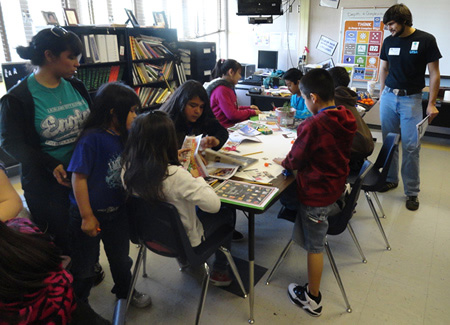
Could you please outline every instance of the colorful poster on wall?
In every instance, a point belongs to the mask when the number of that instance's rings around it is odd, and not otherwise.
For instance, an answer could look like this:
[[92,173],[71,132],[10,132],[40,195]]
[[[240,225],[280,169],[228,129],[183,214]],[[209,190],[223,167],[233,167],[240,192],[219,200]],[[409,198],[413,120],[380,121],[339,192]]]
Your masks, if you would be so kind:
[[354,64],[358,65],[354,70],[353,81],[361,81],[378,80],[380,61],[379,57],[383,40],[389,34],[384,32],[383,16],[387,8],[375,8],[342,8],[341,28],[340,57],[341,63]]

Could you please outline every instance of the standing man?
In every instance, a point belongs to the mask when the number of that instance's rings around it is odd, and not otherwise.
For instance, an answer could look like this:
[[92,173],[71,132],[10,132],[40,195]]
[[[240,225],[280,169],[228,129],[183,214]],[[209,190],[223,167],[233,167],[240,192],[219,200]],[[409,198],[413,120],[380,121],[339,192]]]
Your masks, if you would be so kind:
[[[380,86],[381,86],[380,115],[383,139],[391,132],[401,134],[402,150],[402,164],[401,171],[404,187],[404,192],[407,197],[406,208],[410,210],[417,210],[419,206],[418,194],[420,190],[419,159],[420,145],[415,125],[423,119],[422,106],[422,90],[425,86],[425,71],[428,66],[429,74],[429,100],[426,114],[430,116],[429,123],[439,113],[436,107],[436,100],[440,83],[439,60],[442,56],[437,46],[435,36],[412,27],[412,15],[409,9],[403,4],[396,4],[389,8],[384,15],[383,22],[392,34],[384,40],[381,51]],[[398,186],[399,179],[398,174],[399,162],[397,150],[394,156],[387,178],[387,182],[380,192],[385,192]]]

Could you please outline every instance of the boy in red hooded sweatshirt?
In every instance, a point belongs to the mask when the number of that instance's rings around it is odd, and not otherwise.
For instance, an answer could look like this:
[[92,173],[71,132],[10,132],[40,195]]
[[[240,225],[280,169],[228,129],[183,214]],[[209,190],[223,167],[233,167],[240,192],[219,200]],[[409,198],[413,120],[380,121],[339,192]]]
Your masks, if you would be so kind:
[[325,238],[328,228],[328,216],[340,211],[336,202],[344,192],[346,180],[349,172],[349,161],[352,142],[357,126],[353,114],[343,106],[336,107],[334,100],[334,86],[333,79],[325,69],[315,69],[308,72],[300,81],[300,89],[307,107],[313,115],[300,124],[297,130],[297,138],[285,159],[277,158],[273,160],[287,169],[297,170],[296,189],[284,195],[281,200],[288,210],[292,210],[296,215],[293,237],[294,241],[307,250],[308,276],[308,283],[302,286],[292,282],[288,288],[288,295],[292,303],[296,304],[312,316],[320,316],[322,311],[320,288],[320,283],[323,267],[323,255]]

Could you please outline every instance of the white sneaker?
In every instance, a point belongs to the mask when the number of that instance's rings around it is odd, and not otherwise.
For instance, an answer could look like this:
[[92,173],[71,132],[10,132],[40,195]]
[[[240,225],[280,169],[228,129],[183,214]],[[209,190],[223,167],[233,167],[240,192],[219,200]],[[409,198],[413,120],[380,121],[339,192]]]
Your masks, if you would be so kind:
[[317,317],[321,315],[322,308],[321,301],[321,295],[319,291],[319,297],[320,301],[318,303],[309,296],[308,291],[307,284],[301,286],[295,283],[291,283],[288,287],[288,295],[292,303],[296,304],[309,314],[312,316]]
[[152,300],[150,296],[146,294],[139,292],[136,290],[134,290],[133,295],[132,295],[130,304],[135,307],[138,308],[144,308],[152,305]]

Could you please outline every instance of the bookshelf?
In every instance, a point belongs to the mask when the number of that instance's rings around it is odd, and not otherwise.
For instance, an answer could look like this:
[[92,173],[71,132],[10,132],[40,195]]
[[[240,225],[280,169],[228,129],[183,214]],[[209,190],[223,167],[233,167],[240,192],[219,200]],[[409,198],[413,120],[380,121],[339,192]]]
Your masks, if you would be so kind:
[[95,93],[98,88],[105,82],[122,81],[135,89],[136,93],[140,96],[142,104],[144,110],[157,108],[167,99],[170,90],[178,84],[176,70],[177,57],[175,52],[177,43],[177,31],[172,29],[138,28],[91,26],[67,26],[66,29],[72,31],[80,37],[84,48],[78,75],[91,93]]

